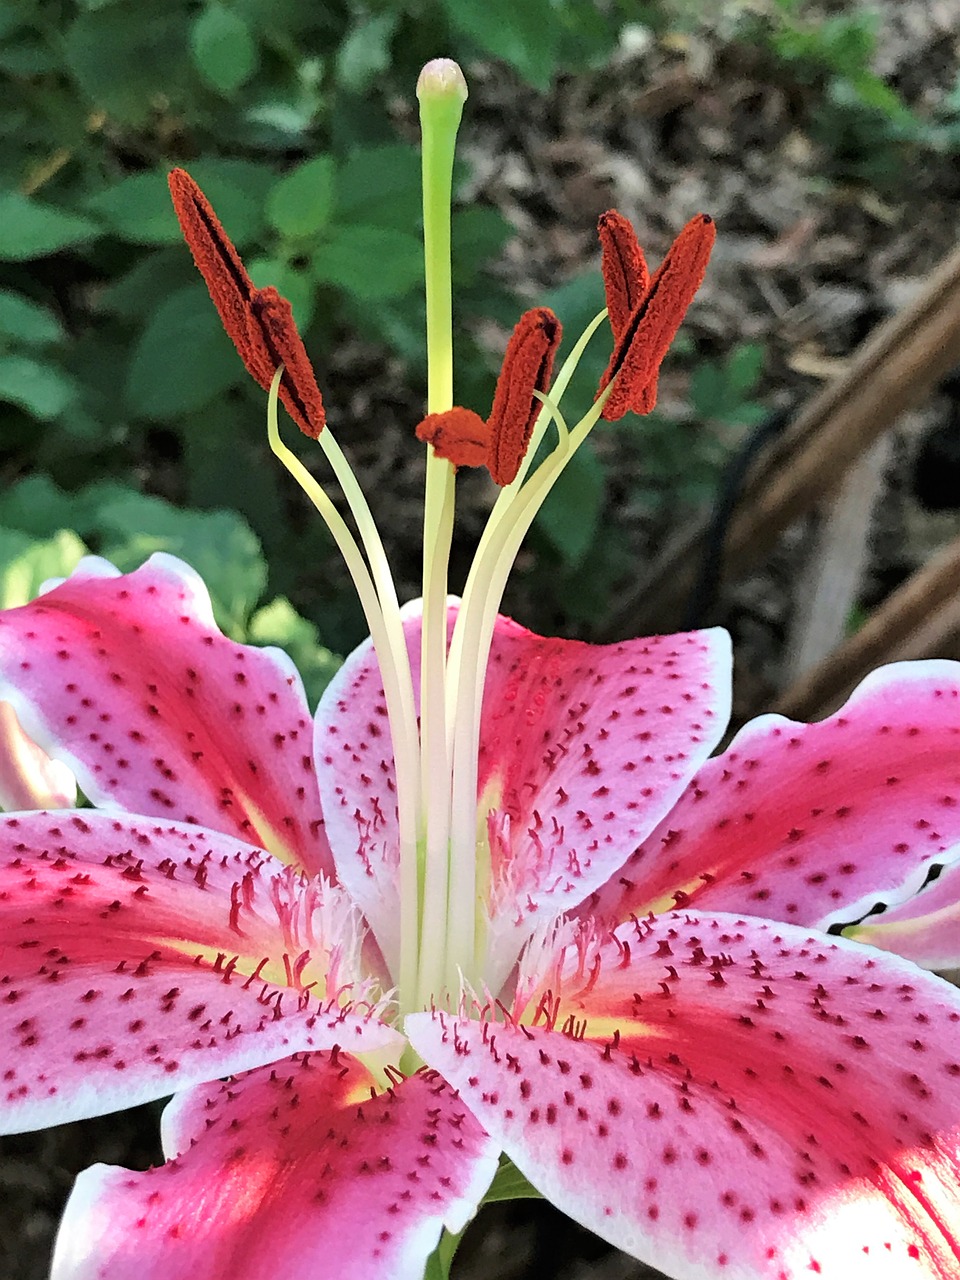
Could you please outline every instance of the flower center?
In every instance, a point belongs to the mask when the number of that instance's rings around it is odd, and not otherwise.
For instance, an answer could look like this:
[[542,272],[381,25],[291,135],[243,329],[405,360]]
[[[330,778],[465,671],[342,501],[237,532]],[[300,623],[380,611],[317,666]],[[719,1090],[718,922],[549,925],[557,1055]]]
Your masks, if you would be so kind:
[[[417,85],[421,123],[428,374],[427,415],[416,430],[427,446],[423,536],[419,709],[399,603],[380,536],[360,486],[329,428],[311,365],[287,304],[273,289],[256,289],[204,195],[182,169],[170,175],[171,190],[182,229],[228,332],[250,373],[269,391],[268,432],[271,449],[324,517],[356,585],[380,668],[395,760],[399,852],[400,948],[394,977],[400,1014],[458,998],[464,983],[483,996],[489,941],[488,905],[497,897],[496,869],[513,834],[500,813],[497,781],[478,799],[479,737],[486,668],[507,577],[532,521],[564,468],[601,416],[613,420],[630,409],[647,413],[655,401],[657,369],[703,276],[714,234],[712,220],[701,214],[688,223],[651,277],[630,223],[612,210],[600,220],[602,268],[615,346],[593,407],[569,429],[559,407],[587,344],[609,311],[601,310],[570,351],[551,386],[551,373],[561,334],[559,320],[546,308],[534,308],[522,316],[508,344],[489,418],[454,405],[450,242],[452,172],[457,131],[468,90],[458,65],[441,58],[425,65]],[[453,528],[456,472],[460,465],[486,465],[500,489],[454,613],[448,601],[448,569]],[[323,489],[279,436],[278,403],[281,399],[300,429],[321,445],[353,517],[354,533]],[[534,459],[553,426],[558,441],[534,467]]]

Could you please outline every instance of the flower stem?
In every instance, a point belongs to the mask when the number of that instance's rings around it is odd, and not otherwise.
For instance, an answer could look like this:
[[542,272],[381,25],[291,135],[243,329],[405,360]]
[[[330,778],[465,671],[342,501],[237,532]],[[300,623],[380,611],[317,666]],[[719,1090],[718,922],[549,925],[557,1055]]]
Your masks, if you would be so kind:
[[[417,1001],[422,1008],[433,994],[439,996],[447,963],[446,931],[450,808],[450,772],[446,724],[447,574],[454,515],[454,468],[427,448],[423,548],[423,606],[421,648],[420,746],[422,802],[424,821],[415,883],[401,866],[401,896],[417,891],[421,905],[419,937],[402,939],[402,949],[417,947],[420,956]],[[450,256],[452,175],[456,137],[467,89],[458,65],[441,58],[425,65],[417,85],[422,133],[422,166],[428,379],[428,413],[442,412],[453,405],[452,287]],[[401,990],[401,1007],[410,996]]]

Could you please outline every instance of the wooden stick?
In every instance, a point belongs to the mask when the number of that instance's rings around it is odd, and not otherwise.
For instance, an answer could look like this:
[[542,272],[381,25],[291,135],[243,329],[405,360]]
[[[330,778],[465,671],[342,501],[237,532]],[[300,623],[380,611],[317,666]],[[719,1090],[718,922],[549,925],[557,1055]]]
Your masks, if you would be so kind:
[[856,601],[867,560],[869,535],[874,507],[881,488],[891,442],[889,433],[875,442],[848,472],[832,497],[825,502],[820,521],[796,595],[781,676],[780,685],[791,684],[820,662],[843,641],[851,611]]
[[[780,437],[766,449],[749,474],[740,503],[728,528],[722,563],[722,578],[733,576],[767,553],[775,536],[834,489],[860,454],[890,426],[904,409],[927,398],[937,383],[960,361],[960,252],[958,248],[932,272],[912,303],[880,325],[862,346],[845,373],[819,391]],[[696,578],[706,521],[679,537],[627,596],[608,628],[611,635],[638,634],[653,630],[668,630],[678,624]]]
[[774,710],[797,719],[820,718],[838,707],[858,682],[872,669],[888,661],[944,655],[960,629],[960,537],[955,538],[906,581],[872,614],[863,627],[815,668],[803,676],[779,698]]

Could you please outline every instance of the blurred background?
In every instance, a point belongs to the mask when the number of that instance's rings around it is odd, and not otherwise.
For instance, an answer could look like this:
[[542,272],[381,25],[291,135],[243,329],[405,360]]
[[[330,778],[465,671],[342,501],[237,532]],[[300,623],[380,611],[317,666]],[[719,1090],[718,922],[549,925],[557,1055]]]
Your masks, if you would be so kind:
[[[868,659],[960,653],[960,434],[953,364],[960,364],[960,166],[960,9],[954,0],[420,0],[324,0],[11,0],[0,14],[0,606],[20,603],[91,550],[130,570],[157,548],[183,554],[208,581],[221,626],[240,641],[284,644],[298,661],[312,701],[364,630],[358,604],[327,535],[267,451],[263,396],[241,369],[180,238],[165,188],[168,168],[183,164],[203,186],[259,285],[273,284],[292,301],[338,438],[368,492],[404,599],[418,594],[423,458],[412,436],[425,400],[415,80],[423,61],[442,54],[458,58],[469,81],[456,180],[455,245],[456,400],[486,415],[505,338],[523,307],[552,305],[572,342],[603,303],[595,230],[597,215],[613,205],[632,219],[654,265],[693,212],[712,212],[720,234],[708,276],[663,371],[656,411],[600,428],[570,466],[537,521],[511,580],[504,610],[535,630],[596,640],[717,621],[734,631],[738,719],[777,706],[810,716],[832,709]],[[0,1142],[0,1277],[41,1279],[61,1206],[77,1171],[96,1159],[142,1168],[158,1159],[155,1108]],[[455,1277],[637,1278],[648,1273],[530,1202],[495,1209],[466,1237]],[[486,475],[461,473],[452,585],[458,586],[495,493]],[[589,350],[567,417],[588,406],[608,349],[600,340]],[[285,436],[322,480],[319,452],[289,424]]]

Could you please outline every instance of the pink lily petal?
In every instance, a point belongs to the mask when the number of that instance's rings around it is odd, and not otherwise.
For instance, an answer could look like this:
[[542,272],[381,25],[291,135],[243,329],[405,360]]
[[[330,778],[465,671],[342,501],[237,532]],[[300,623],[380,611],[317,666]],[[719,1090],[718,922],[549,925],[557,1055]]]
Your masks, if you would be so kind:
[[488,824],[492,857],[488,974],[492,991],[504,980],[521,947],[542,920],[572,909],[605,881],[669,810],[723,735],[730,709],[730,638],[720,629],[601,645],[538,636],[504,617],[495,632],[485,690],[481,736],[479,793],[490,801]]
[[960,862],[955,862],[943,870],[938,879],[913,898],[880,914],[870,916],[861,923],[844,930],[845,936],[903,956],[926,968],[940,970],[960,970]]
[[[730,640],[721,629],[600,646],[539,636],[500,616],[493,637],[481,722],[478,790],[489,812],[491,874],[487,977],[493,991],[501,986],[525,941],[543,919],[569,910],[604,881],[674,804],[694,772],[718,743],[730,714]],[[393,756],[380,676],[369,640],[349,657],[326,690],[317,713],[316,762],[329,837],[340,879],[363,910],[392,968],[399,950],[397,896],[398,847]],[[404,610],[404,626],[417,687],[419,674],[420,602]],[[448,610],[451,628],[457,612],[455,604]],[[616,798],[629,788],[629,799],[622,803]]]
[[357,1060],[336,1052],[292,1058],[223,1084],[213,1083],[176,1098],[164,1112],[164,1146],[169,1163],[143,1174],[98,1164],[79,1176],[60,1227],[51,1280],[276,1280],[280,1277],[341,1277],[351,1280],[420,1280],[443,1226],[458,1232],[468,1222],[497,1168],[497,1150],[452,1090],[434,1072],[423,1072],[372,1098],[375,1080]]
[[618,930],[616,941],[577,950],[537,1011],[537,1027],[485,1023],[438,1013],[408,1016],[405,1027],[416,1050],[445,1076],[525,1175],[560,1208],[617,1246],[676,1277],[788,1280],[811,1274],[829,1280],[950,1280],[960,1268],[960,1113],[955,1084],[960,1074],[960,993],[907,962],[838,939],[770,921],[673,913]]
[[70,770],[60,762],[49,758],[24,732],[11,705],[0,701],[0,807],[7,810],[72,807],[76,802],[76,782]]
[[4,869],[0,894],[0,1132],[19,1132],[118,1109],[307,1048],[368,1047],[397,1043],[397,1033],[377,1022],[356,968],[362,938],[356,910],[339,889],[321,880],[309,881],[270,856],[229,836],[152,820],[70,811],[0,817],[0,861]]
[[[394,749],[381,676],[372,641],[369,637],[349,655],[323,692],[316,712],[314,730],[314,759],[328,837],[338,878],[364,914],[391,974],[397,975],[400,948],[399,873],[399,842]],[[419,643],[422,603],[416,600],[401,610],[412,665],[415,695],[419,698]]]
[[935,660],[886,666],[869,675],[835,716],[807,726],[771,714],[754,720],[740,731],[727,751],[704,765],[676,806],[583,910],[618,922],[680,904],[698,909],[744,911],[820,928],[862,917],[878,902],[900,901],[919,891],[931,865],[953,859],[960,836],[960,663]]
[[14,706],[26,732],[49,753],[69,765],[86,795],[98,805],[208,826],[239,836],[312,873],[334,871],[323,830],[310,750],[310,719],[300,679],[288,657],[280,651],[236,644],[224,637],[214,623],[208,593],[197,573],[175,558],[160,552],[134,573],[119,576],[101,561],[83,561],[73,575],[29,605],[0,614],[0,691]]

